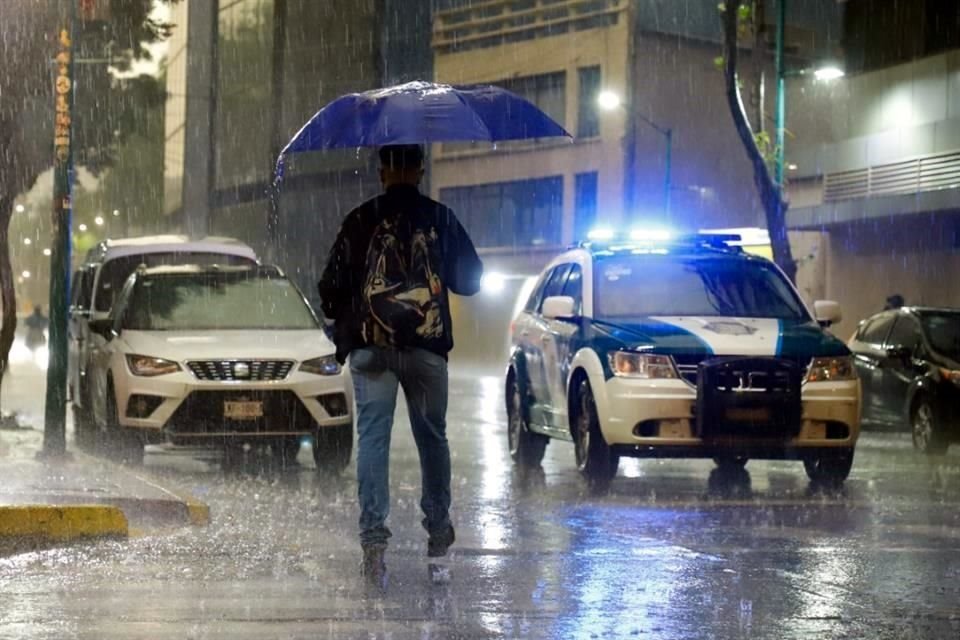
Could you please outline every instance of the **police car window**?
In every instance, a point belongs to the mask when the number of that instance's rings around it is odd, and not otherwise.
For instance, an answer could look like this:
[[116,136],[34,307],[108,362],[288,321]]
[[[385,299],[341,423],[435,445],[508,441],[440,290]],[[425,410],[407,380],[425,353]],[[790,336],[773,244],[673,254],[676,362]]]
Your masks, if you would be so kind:
[[883,344],[889,332],[894,320],[894,316],[887,315],[879,317],[869,321],[860,332],[859,341],[870,344]]
[[530,295],[524,308],[524,311],[528,313],[535,313],[539,307],[542,294],[547,282],[548,282],[553,273],[553,269],[541,276],[541,277]]
[[919,345],[921,339],[918,324],[908,316],[900,316],[897,320],[886,342],[890,347],[914,349]]
[[582,314],[582,267],[578,264],[573,264],[570,269],[567,279],[563,289],[562,295],[570,297],[574,299],[574,314],[578,316]]
[[571,266],[568,262],[555,268],[548,282],[544,289],[543,296],[540,302],[541,309],[542,305],[544,299],[551,297],[564,295],[564,288]]
[[595,315],[600,318],[621,318],[655,316],[723,316],[753,318],[769,318],[803,321],[809,320],[809,315],[793,289],[776,269],[765,263],[737,257],[681,259],[652,255],[623,255],[603,259],[597,262],[594,295]]

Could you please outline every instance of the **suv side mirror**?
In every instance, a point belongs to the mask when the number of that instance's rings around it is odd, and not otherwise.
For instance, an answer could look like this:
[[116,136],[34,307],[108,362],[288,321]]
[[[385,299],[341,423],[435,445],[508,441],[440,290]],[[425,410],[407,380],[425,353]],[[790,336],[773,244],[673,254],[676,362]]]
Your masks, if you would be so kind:
[[818,323],[825,328],[842,321],[842,310],[840,304],[834,301],[822,300],[814,302],[815,317]]
[[903,346],[898,346],[896,347],[888,348],[886,351],[888,358],[905,362],[913,358],[914,352],[911,348]]
[[573,298],[569,296],[552,296],[545,299],[542,306],[542,314],[545,318],[553,320],[570,320],[575,318],[575,302]]
[[95,333],[103,337],[109,341],[116,335],[113,328],[115,322],[110,318],[98,318],[100,319],[91,320],[88,325],[91,332]]

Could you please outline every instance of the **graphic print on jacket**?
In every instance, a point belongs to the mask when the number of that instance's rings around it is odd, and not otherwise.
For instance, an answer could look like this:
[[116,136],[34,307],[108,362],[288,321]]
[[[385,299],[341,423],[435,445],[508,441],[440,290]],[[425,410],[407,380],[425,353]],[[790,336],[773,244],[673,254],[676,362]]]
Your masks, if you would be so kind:
[[441,308],[442,282],[433,267],[432,258],[438,235],[434,227],[412,229],[410,224],[397,224],[397,220],[388,218],[377,226],[372,236],[366,259],[366,278],[363,298],[368,308],[368,317],[364,324],[364,338],[369,344],[398,347],[413,346],[429,341],[442,338],[444,330]]

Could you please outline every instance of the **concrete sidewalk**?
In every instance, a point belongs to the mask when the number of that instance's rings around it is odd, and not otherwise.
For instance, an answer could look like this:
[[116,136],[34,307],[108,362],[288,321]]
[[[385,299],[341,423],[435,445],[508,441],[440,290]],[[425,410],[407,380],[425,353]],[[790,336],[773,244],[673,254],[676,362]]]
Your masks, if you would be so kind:
[[69,456],[65,459],[41,460],[37,457],[43,446],[43,414],[46,373],[38,363],[21,358],[11,364],[11,370],[3,381],[2,406],[4,413],[16,412],[19,428],[0,428],[0,554],[66,543],[77,540],[128,536],[132,530],[150,527],[169,527],[207,524],[210,511],[206,505],[175,489],[161,486],[135,468],[127,467],[88,454],[74,447],[72,429],[68,415],[67,435]]

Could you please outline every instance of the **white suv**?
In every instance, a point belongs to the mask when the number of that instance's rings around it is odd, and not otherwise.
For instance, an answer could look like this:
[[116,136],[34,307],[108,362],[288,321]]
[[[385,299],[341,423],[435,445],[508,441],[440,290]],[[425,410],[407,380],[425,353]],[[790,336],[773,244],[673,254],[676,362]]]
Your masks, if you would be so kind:
[[142,460],[144,443],[223,447],[228,461],[236,459],[245,444],[269,444],[276,455],[286,462],[295,458],[304,437],[313,437],[315,459],[320,470],[339,472],[349,463],[352,446],[352,388],[349,377],[334,358],[335,350],[300,291],[277,269],[272,267],[181,266],[140,269],[130,277],[108,318],[91,321],[91,329],[105,339],[92,353],[88,375],[93,419],[77,423],[78,437],[86,444],[111,443],[129,462]]
[[506,379],[510,453],[519,464],[539,465],[549,438],[573,441],[577,466],[594,486],[605,487],[616,473],[619,457],[712,457],[720,465],[739,469],[751,458],[802,460],[811,481],[844,481],[850,470],[860,422],[860,388],[847,346],[823,328],[841,317],[837,303],[818,302],[813,315],[779,269],[771,261],[746,254],[732,245],[737,237],[691,236],[671,241],[588,243],[559,256],[546,269],[513,326],[511,358]]
[[89,324],[91,320],[102,320],[108,317],[116,298],[129,276],[141,265],[151,266],[186,264],[255,265],[258,258],[251,247],[233,238],[213,237],[194,239],[179,234],[103,240],[89,250],[82,265],[74,274],[71,287],[71,302],[68,327],[69,356],[68,361],[68,389],[77,422],[87,420],[91,400],[86,377],[91,350],[102,346],[102,339],[90,331]]

